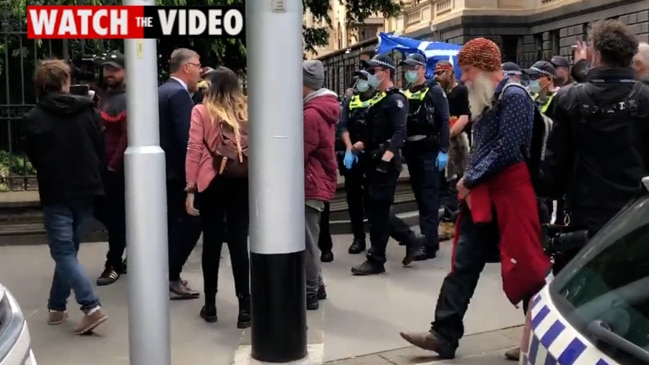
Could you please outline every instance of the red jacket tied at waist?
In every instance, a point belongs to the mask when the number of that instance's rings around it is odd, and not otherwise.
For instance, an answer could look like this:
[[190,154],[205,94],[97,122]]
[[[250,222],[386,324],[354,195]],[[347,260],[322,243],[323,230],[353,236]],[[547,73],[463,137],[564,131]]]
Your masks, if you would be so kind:
[[[515,305],[537,293],[545,284],[545,280],[551,265],[550,260],[543,251],[537,201],[526,164],[521,162],[506,169],[485,182],[478,185],[471,190],[468,200],[473,220],[476,224],[491,222],[494,218],[492,212],[495,207],[497,223],[500,236],[500,252],[503,287],[504,291],[511,303]],[[454,246],[457,242],[458,233],[454,240]]]

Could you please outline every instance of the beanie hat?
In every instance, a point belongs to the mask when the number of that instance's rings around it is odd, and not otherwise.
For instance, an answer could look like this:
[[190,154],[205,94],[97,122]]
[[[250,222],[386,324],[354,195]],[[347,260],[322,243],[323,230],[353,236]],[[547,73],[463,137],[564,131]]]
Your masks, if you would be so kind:
[[459,52],[458,57],[458,64],[461,66],[472,66],[484,71],[489,72],[497,71],[501,69],[501,53],[499,47],[491,40],[484,38],[475,38],[466,43]]
[[317,60],[309,60],[303,62],[303,85],[312,89],[317,90],[322,88],[324,81],[324,67],[321,61]]

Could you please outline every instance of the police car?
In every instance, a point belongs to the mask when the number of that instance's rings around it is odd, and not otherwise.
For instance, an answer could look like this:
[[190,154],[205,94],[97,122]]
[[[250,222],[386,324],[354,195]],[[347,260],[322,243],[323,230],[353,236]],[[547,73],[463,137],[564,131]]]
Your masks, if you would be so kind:
[[16,300],[10,292],[0,283],[0,365],[35,365],[37,364],[31,348],[31,341],[27,323],[21,310]]
[[522,340],[520,365],[649,365],[649,176],[641,180],[647,192],[632,203],[614,218],[564,270],[532,300]]

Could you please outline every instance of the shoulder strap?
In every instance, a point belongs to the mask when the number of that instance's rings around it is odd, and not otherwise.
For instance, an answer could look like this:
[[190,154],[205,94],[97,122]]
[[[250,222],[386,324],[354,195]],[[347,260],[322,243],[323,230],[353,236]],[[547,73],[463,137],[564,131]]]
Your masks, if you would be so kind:
[[512,81],[508,81],[501,89],[498,93],[494,95],[494,99],[492,101],[492,109],[495,110],[500,106],[502,97],[504,96],[505,92],[507,89],[512,87],[519,88],[525,91],[526,94],[534,101],[532,97],[527,90],[523,85],[517,82]]
[[506,90],[511,87],[519,88],[526,92],[531,98],[531,96],[527,90],[524,86],[516,82],[507,82],[509,83],[505,84],[498,95],[498,100],[501,100]]

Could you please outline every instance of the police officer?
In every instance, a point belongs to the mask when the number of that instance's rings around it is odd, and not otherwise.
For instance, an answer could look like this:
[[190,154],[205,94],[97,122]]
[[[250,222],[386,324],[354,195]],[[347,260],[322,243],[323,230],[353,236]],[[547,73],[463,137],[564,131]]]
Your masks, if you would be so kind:
[[439,192],[441,175],[447,165],[448,159],[447,153],[449,142],[449,107],[444,90],[434,79],[427,82],[425,75],[427,66],[426,57],[418,53],[409,54],[400,64],[405,72],[404,76],[409,87],[403,91],[408,100],[409,110],[407,118],[407,137],[403,151],[408,167],[411,183],[419,210],[420,229],[425,239],[423,250],[415,259],[424,260],[435,257],[439,248],[438,235],[440,197]]
[[[363,141],[367,140],[368,134],[367,117],[370,107],[382,100],[387,94],[378,92],[374,87],[370,86],[368,81],[370,74],[365,70],[361,70],[355,73],[357,80],[354,86],[354,95],[344,102],[339,123],[340,129],[340,144],[342,148],[336,147],[343,152],[339,154],[339,166],[340,172],[344,179],[348,208],[354,239],[349,249],[349,254],[357,254],[364,251],[366,247],[364,220],[365,207],[368,202],[368,185],[365,167],[367,156],[363,151]],[[391,237],[407,246],[408,244],[417,245],[415,234],[407,225],[391,213],[388,226]]]
[[547,114],[551,103],[556,93],[560,89],[555,85],[558,75],[557,70],[550,62],[541,60],[536,62],[528,69],[523,72],[529,77],[528,90],[539,107],[542,114]]
[[[539,110],[546,119],[552,120],[552,110],[551,105],[559,88],[555,84],[559,73],[551,62],[541,60],[534,63],[530,68],[523,71],[528,79],[528,90],[535,102]],[[544,199],[539,208],[540,219],[542,224],[551,223],[553,215],[561,220],[563,215],[563,199],[556,200],[556,210],[555,207],[555,201],[551,199]]]
[[[391,209],[398,178],[402,168],[400,154],[406,135],[406,123],[408,111],[408,103],[406,97],[392,84],[396,66],[389,55],[377,55],[365,63],[368,74],[368,84],[378,91],[366,116],[367,134],[354,145],[357,151],[362,151],[366,159],[363,167],[368,183],[367,207],[366,211],[370,226],[370,236],[371,246],[365,262],[352,268],[352,273],[356,275],[371,275],[385,272],[386,248],[390,234],[390,226],[397,222],[405,226],[403,222],[395,217]],[[406,255],[402,262],[405,266],[413,261],[419,249],[412,241],[406,244]]]
[[511,62],[504,62],[501,66],[504,76],[508,77],[512,81],[517,82],[522,84],[526,84],[527,80],[523,81],[523,71],[517,63]]
[[567,58],[562,56],[556,55],[551,58],[549,62],[556,70],[556,77],[554,83],[555,86],[559,88],[569,85],[572,81],[570,75],[571,68],[570,65],[570,60]]
[[344,178],[344,182],[348,207],[354,240],[348,250],[349,254],[358,254],[366,249],[364,222],[364,207],[367,200],[367,182],[365,177],[364,164],[366,157],[362,152],[362,141],[366,140],[368,131],[366,121],[366,117],[370,107],[381,99],[375,98],[376,90],[370,86],[368,81],[369,73],[363,69],[355,73],[357,81],[354,87],[356,93],[344,102],[340,117],[341,139],[343,150],[340,167],[341,174]]

